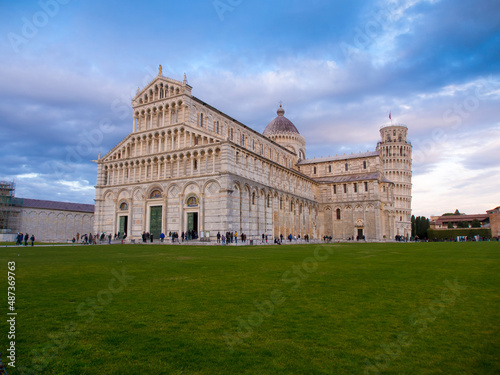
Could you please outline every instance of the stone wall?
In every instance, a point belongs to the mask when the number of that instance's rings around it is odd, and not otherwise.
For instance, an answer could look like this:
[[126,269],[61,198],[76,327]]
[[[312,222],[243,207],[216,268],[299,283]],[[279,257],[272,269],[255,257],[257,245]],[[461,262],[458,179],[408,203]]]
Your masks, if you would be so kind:
[[94,213],[76,212],[44,209],[26,208],[22,208],[21,213],[21,217],[19,231],[30,235],[34,234],[36,241],[46,241],[65,242],[79,235],[88,234],[93,233]]

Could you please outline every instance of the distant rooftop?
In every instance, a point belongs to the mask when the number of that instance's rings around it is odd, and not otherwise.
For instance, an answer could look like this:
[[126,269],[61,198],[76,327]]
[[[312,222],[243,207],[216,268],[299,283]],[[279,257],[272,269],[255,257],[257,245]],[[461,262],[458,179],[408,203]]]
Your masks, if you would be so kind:
[[32,199],[24,198],[22,206],[26,208],[33,208],[54,210],[71,211],[91,213],[94,213],[94,205],[77,203],[63,202],[43,200]]
[[331,157],[324,157],[320,158],[310,159],[303,160],[298,163],[298,165],[303,165],[319,163],[326,162],[344,160],[352,159],[357,158],[370,157],[379,156],[379,152],[377,151],[374,151],[370,152],[360,153],[354,154],[342,155],[338,155]]
[[315,181],[321,183],[342,183],[362,181],[371,180],[380,180],[383,182],[393,183],[379,172],[373,172],[375,173],[356,174],[325,177],[314,178]]

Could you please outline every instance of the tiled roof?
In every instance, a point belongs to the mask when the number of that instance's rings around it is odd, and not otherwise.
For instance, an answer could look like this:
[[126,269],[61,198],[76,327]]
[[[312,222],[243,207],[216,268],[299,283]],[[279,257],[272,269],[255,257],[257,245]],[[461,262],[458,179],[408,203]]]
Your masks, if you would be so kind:
[[479,221],[484,221],[488,219],[490,215],[486,214],[477,214],[475,215],[447,215],[438,217],[435,221],[437,225],[444,224],[442,223],[454,222],[452,223],[465,221],[469,222],[475,219]]
[[345,175],[341,175],[328,177],[324,177],[314,178],[314,181],[321,183],[336,183],[353,182],[371,180],[379,180],[379,179],[383,182],[387,182],[391,183],[391,181],[384,176],[377,172],[374,173],[356,174]]
[[303,160],[298,163],[298,165],[302,165],[319,163],[333,161],[346,160],[350,159],[359,158],[370,157],[379,156],[379,152],[377,151],[373,151],[371,152],[359,153],[357,154],[343,155],[331,157],[325,157],[313,159],[309,159]]
[[48,209],[53,210],[72,211],[81,212],[94,213],[94,205],[89,204],[85,204],[65,202],[42,200],[24,198],[23,201],[22,207],[31,208]]

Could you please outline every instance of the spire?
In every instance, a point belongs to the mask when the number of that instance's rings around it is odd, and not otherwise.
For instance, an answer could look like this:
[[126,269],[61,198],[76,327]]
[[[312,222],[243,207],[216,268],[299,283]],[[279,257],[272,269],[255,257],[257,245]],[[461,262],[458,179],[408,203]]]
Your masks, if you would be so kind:
[[185,72],[184,74],[184,78],[183,82],[186,86],[187,82],[187,76]]
[[162,66],[160,63],[159,67],[159,71],[158,75],[162,75]]

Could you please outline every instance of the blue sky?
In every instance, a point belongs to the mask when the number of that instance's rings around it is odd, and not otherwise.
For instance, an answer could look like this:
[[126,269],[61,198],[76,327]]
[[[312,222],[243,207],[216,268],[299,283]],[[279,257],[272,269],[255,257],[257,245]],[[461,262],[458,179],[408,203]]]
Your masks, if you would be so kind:
[[481,213],[500,204],[500,4],[493,0],[308,1],[212,0],[165,1],[103,1],[52,0],[11,2],[0,0],[0,127],[1,151],[0,180],[15,180],[19,197],[93,203],[97,166],[90,161],[107,152],[132,130],[130,101],[137,89],[153,79],[162,63],[164,76],[180,80],[186,72],[194,95],[258,131],[262,131],[275,116],[279,100],[283,102],[287,115],[306,139],[309,158],[376,149],[380,126],[388,124],[390,110],[394,122],[407,124],[413,148],[413,214],[429,216],[459,209],[467,213]]

